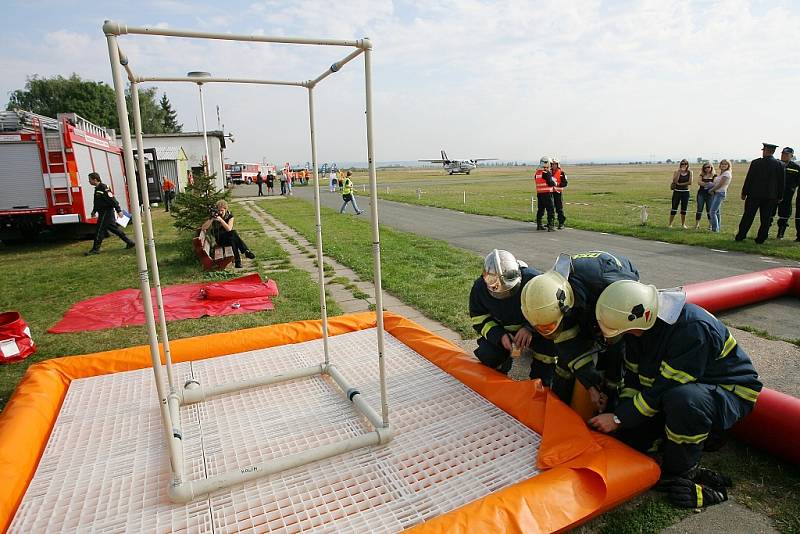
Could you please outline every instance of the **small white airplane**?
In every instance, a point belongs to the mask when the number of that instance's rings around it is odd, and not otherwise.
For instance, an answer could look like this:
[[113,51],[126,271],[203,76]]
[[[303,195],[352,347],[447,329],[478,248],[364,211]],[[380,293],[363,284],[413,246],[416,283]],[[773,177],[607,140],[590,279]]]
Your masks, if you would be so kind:
[[465,174],[469,175],[471,171],[477,168],[478,162],[495,160],[498,158],[485,158],[463,159],[454,159],[452,160],[448,158],[445,151],[441,150],[442,159],[423,159],[417,160],[421,162],[442,163],[444,168],[450,175],[457,174]]

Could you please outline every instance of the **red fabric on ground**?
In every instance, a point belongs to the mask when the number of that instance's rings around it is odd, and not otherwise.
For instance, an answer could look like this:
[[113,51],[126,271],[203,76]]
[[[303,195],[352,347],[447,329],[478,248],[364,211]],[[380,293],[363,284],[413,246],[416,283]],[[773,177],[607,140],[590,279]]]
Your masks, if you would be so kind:
[[[275,309],[270,297],[278,295],[278,288],[273,280],[263,281],[258,273],[219,283],[200,283],[169,286],[162,288],[165,316],[168,321],[209,316],[220,316]],[[64,333],[96,330],[144,324],[144,308],[139,289],[126,289],[85,300],[74,305],[67,311],[62,320],[49,330],[50,333]],[[156,305],[155,291],[153,289],[153,305]]]

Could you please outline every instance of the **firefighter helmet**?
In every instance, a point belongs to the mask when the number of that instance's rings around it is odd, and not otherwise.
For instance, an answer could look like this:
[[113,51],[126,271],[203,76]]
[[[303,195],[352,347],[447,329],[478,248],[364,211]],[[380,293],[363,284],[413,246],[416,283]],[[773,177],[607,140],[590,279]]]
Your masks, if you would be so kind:
[[512,295],[521,282],[521,265],[509,251],[495,249],[486,256],[484,263],[483,278],[490,294],[494,297],[500,299],[505,299]]
[[551,161],[550,157],[546,156],[542,156],[540,159],[539,166],[543,168],[551,163]]
[[527,283],[523,289],[521,300],[522,311],[524,316],[538,332],[544,336],[552,335],[558,329],[564,316],[574,306],[574,296],[571,286],[565,277],[558,272],[551,270],[543,274],[535,277]]
[[595,313],[599,326],[605,338],[613,338],[633,329],[647,330],[655,324],[658,313],[658,292],[657,287],[630,280],[623,280],[612,283],[604,290],[597,301]]
[[556,156],[554,156],[550,158],[551,162],[552,163],[557,165],[560,164],[560,159]]

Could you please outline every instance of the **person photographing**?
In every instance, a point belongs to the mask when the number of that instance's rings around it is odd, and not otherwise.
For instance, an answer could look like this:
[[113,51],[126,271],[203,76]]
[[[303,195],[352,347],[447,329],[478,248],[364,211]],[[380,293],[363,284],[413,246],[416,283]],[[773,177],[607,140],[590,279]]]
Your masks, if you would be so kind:
[[217,245],[224,247],[231,246],[234,256],[234,264],[235,268],[242,268],[241,258],[240,254],[243,253],[248,259],[254,259],[255,255],[247,246],[243,241],[234,228],[235,219],[233,214],[228,208],[228,203],[224,200],[219,200],[216,204],[211,213],[211,217],[201,226],[201,230],[207,231],[210,230],[215,239]]

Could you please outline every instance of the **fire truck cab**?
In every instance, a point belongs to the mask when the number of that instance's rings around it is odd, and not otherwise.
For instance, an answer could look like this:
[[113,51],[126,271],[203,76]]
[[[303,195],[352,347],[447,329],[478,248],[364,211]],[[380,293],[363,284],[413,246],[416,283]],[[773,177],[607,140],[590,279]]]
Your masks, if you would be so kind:
[[96,218],[91,218],[94,190],[87,180],[89,172],[97,172],[113,192],[123,209],[130,210],[121,146],[117,145],[113,130],[100,127],[73,113],[60,113],[56,119],[28,112],[16,111],[0,111],[0,240],[33,239],[41,231],[48,228],[70,228],[79,232],[91,230],[85,225],[97,223]]

